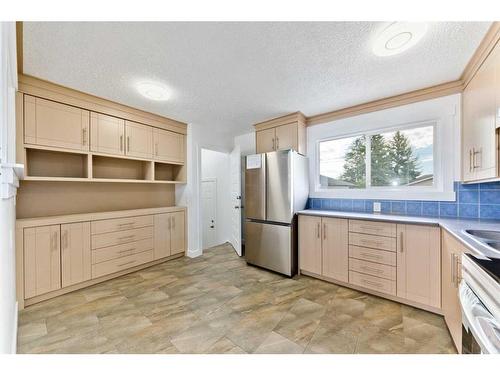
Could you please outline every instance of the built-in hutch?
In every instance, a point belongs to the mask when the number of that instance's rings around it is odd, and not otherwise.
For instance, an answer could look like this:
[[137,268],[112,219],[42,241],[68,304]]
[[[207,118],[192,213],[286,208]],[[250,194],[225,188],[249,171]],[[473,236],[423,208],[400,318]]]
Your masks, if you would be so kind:
[[187,124],[142,111],[21,74],[16,98],[17,162],[24,165],[25,173],[18,192],[16,240],[17,290],[20,308],[133,271],[184,255],[187,247],[186,222],[187,208],[175,206],[175,185],[186,183],[186,146]]

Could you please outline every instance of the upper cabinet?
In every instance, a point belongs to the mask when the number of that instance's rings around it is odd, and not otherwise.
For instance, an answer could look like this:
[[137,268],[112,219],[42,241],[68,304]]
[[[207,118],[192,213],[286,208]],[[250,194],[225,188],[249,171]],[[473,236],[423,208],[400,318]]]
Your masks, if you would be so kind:
[[29,144],[85,151],[89,151],[89,111],[63,104],[35,97],[28,95],[24,95],[24,142]]
[[500,44],[498,43],[468,84],[463,93],[462,112],[462,177],[465,182],[495,178],[499,177],[498,170],[498,133],[497,129],[500,125]]
[[306,154],[306,133],[305,118],[302,113],[297,112],[292,114],[274,119],[254,125],[256,130],[256,153],[262,153],[280,150],[292,149],[302,154]]
[[118,155],[124,155],[125,151],[124,143],[125,139],[125,121],[121,119],[110,116],[92,112],[91,115],[91,151],[102,153]]
[[125,121],[126,147],[126,155],[134,157],[144,158],[151,159],[153,154],[153,128],[149,126],[144,125],[128,121]]
[[156,128],[153,130],[154,152],[154,159],[160,161],[177,163],[181,164],[185,162],[185,135]]

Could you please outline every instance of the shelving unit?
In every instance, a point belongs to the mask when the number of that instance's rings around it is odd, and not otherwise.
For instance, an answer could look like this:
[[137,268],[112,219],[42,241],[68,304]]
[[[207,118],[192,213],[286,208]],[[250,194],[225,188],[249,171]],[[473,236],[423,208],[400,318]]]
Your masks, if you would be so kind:
[[182,163],[168,163],[132,157],[107,155],[100,153],[73,151],[44,146],[24,144],[26,165],[27,165],[26,174],[23,180],[32,181],[103,182],[134,183],[177,184],[186,184],[186,166]]

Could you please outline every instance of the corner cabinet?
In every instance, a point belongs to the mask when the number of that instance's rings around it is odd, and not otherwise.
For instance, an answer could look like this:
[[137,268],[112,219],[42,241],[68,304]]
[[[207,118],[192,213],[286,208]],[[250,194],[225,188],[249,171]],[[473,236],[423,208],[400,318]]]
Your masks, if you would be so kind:
[[467,182],[499,178],[498,163],[498,129],[500,125],[500,43],[498,43],[470,81],[464,90],[462,98],[462,176],[463,182]]
[[292,114],[256,124],[254,125],[256,130],[256,153],[262,153],[280,150],[292,149],[302,154],[306,154],[306,128],[304,114],[297,112]]

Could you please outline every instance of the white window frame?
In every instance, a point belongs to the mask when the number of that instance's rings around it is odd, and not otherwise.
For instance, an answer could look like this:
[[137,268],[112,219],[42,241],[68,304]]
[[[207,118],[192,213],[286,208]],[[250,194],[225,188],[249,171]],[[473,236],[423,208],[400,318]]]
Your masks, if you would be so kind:
[[[316,140],[316,162],[318,166],[315,176],[316,191],[330,191],[345,190],[349,191],[358,190],[372,190],[407,191],[415,191],[432,192],[436,190],[436,186],[439,186],[440,178],[440,174],[436,174],[441,164],[436,161],[439,157],[435,147],[437,140],[438,120],[406,124],[362,132],[358,132],[353,134],[348,134]],[[433,186],[371,186],[371,137],[374,135],[398,131],[421,128],[433,126]],[[366,188],[356,188],[352,189],[340,187],[336,188],[325,188],[320,185],[320,143],[354,137],[365,136],[365,147],[366,151],[365,158],[365,172]]]
[[[379,111],[348,118],[338,120],[308,128],[308,151],[310,170],[310,198],[336,198],[382,200],[455,201],[454,182],[459,177],[460,163],[459,145],[460,141],[460,95],[457,94]],[[433,186],[395,186],[362,188],[358,189],[338,188],[333,189],[321,187],[319,183],[319,142],[363,135],[370,135],[419,127],[427,125],[434,125],[433,140],[433,174],[434,178]],[[367,141],[367,155],[370,151],[369,142]]]

